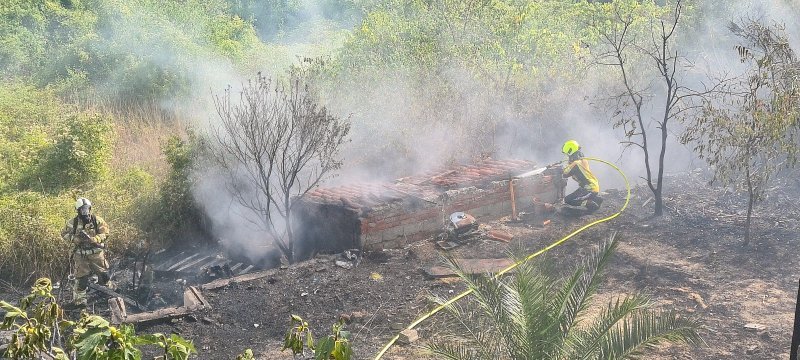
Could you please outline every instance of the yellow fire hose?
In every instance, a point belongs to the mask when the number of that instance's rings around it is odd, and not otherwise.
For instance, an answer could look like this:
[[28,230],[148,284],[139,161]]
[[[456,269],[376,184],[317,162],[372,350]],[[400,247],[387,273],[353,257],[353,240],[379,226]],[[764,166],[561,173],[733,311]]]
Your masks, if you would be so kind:
[[[507,267],[494,275],[495,278],[499,277],[523,263],[528,261],[542,254],[563,243],[574,236],[592,226],[608,221],[617,217],[625,210],[629,203],[631,190],[629,182],[625,174],[614,164],[604,160],[596,158],[586,158],[584,159],[600,162],[610,166],[616,170],[621,175],[624,180],[627,192],[624,204],[619,211],[607,217],[593,221],[581,227],[559,240],[552,243],[546,247]],[[451,304],[472,293],[471,288],[457,295],[446,302],[438,306],[412,323],[403,330],[410,330]],[[388,342],[376,356],[374,360],[380,360],[387,350],[396,342],[399,337],[399,333]]]

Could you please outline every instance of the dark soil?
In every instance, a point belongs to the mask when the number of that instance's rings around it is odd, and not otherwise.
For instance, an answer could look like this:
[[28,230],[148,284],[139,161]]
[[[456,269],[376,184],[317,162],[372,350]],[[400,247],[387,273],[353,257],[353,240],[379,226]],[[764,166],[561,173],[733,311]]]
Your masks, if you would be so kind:
[[[800,213],[797,203],[798,185],[792,182],[771,190],[766,202],[757,209],[751,245],[743,247],[745,197],[720,188],[708,188],[697,173],[667,176],[665,216],[651,219],[653,202],[647,187],[636,188],[627,210],[618,218],[588,229],[545,255],[553,264],[563,264],[563,272],[571,271],[575,261],[616,230],[624,237],[595,301],[602,303],[615,296],[642,292],[650,295],[656,308],[698,317],[704,326],[701,332],[705,344],[697,347],[659,345],[647,359],[784,359],[788,357],[800,267],[798,255],[797,223]],[[252,348],[259,359],[292,359],[291,353],[279,351],[292,313],[301,316],[311,324],[316,338],[329,334],[330,327],[342,313],[350,317],[356,359],[372,359],[396,333],[431,308],[430,295],[448,297],[459,293],[464,287],[456,280],[427,280],[420,269],[441,264],[433,241],[422,241],[403,249],[366,254],[360,265],[349,270],[336,266],[332,257],[321,257],[277,271],[273,276],[203,292],[214,310],[169,322],[139,327],[138,332],[175,332],[194,341],[202,359],[233,359],[246,348]],[[600,212],[580,218],[555,218],[544,230],[502,219],[484,225],[506,230],[516,235],[509,245],[482,237],[452,251],[458,256],[468,258],[505,258],[510,251],[536,251],[594,219],[612,214],[623,205],[624,193],[610,190]],[[418,326],[422,340],[411,346],[394,345],[383,359],[423,359],[421,345],[441,332],[442,320],[435,316]],[[747,330],[745,324],[762,324],[765,330]]]

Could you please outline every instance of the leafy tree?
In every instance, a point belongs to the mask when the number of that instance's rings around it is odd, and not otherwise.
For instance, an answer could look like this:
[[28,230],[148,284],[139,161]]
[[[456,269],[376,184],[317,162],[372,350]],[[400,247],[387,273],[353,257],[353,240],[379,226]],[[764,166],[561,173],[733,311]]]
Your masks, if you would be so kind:
[[[411,2],[384,0],[364,5],[365,14],[361,23],[341,48],[324,65],[323,78],[329,77],[329,100],[333,109],[366,117],[358,120],[366,131],[354,134],[362,147],[376,150],[360,153],[379,154],[373,158],[412,159],[424,136],[416,137],[408,134],[446,133],[449,141],[435,143],[443,159],[461,161],[499,151],[501,147],[550,146],[518,137],[520,143],[499,143],[496,139],[505,132],[522,129],[521,133],[542,133],[551,126],[557,128],[559,112],[546,110],[571,100],[567,94],[570,82],[581,78],[582,65],[575,45],[580,39],[585,3],[556,1],[449,1]],[[403,106],[396,111],[375,112],[398,103]],[[378,115],[386,121],[373,121]]]
[[23,0],[4,1],[0,11],[0,77],[31,79],[39,86],[54,85],[62,93],[78,100],[95,101],[102,100],[121,107],[129,105],[177,99],[188,94],[196,81],[203,79],[204,72],[196,66],[197,60],[223,58],[240,67],[249,67],[252,59],[264,49],[251,24],[230,13],[226,0],[191,0],[178,3],[149,0],[118,1],[112,0],[59,1],[51,0],[34,2]]
[[741,76],[727,84],[724,90],[704,103],[703,112],[690,122],[682,138],[683,143],[694,142],[694,149],[716,170],[714,179],[726,184],[745,184],[748,196],[744,243],[746,247],[751,237],[750,227],[754,205],[763,199],[769,181],[778,171],[795,166],[800,148],[797,142],[800,129],[800,62],[795,51],[791,47],[781,25],[769,26],[753,19],[730,24],[729,29],[743,42],[735,48],[746,70]]
[[511,278],[498,279],[488,275],[473,276],[464,273],[453,259],[448,260],[474,294],[465,305],[452,304],[447,307],[451,314],[454,331],[449,332],[457,340],[434,342],[427,349],[439,358],[458,359],[627,359],[644,353],[648,346],[664,341],[695,343],[699,341],[698,324],[695,320],[683,318],[672,312],[656,312],[649,309],[650,301],[643,295],[628,295],[611,301],[590,317],[588,311],[601,279],[601,274],[618,244],[618,236],[614,234],[577,267],[569,278],[559,280],[536,264],[522,263]]
[[287,33],[306,27],[314,26],[316,22],[328,20],[345,25],[351,23],[359,14],[356,7],[358,1],[350,0],[322,0],[311,2],[306,2],[298,0],[268,0],[264,1],[252,0],[227,0],[231,7],[231,12],[253,24],[261,39],[265,41],[281,41],[285,39]]
[[285,85],[276,84],[260,75],[254,80],[247,83],[237,98],[233,96],[233,91],[229,87],[223,95],[214,98],[220,123],[213,133],[212,157],[228,177],[229,190],[240,204],[251,210],[259,216],[257,222],[271,235],[272,241],[280,250],[289,262],[294,262],[294,239],[292,225],[292,215],[296,201],[342,166],[338,156],[339,147],[345,142],[350,129],[350,124],[330,114],[298,80],[294,80]]

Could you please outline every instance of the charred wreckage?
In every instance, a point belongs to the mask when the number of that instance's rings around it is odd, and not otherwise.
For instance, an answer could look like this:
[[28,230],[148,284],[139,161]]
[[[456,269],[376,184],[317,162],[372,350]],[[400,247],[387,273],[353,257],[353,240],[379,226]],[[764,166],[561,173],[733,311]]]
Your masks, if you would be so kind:
[[[506,242],[512,237],[500,231],[480,229],[478,219],[494,219],[510,215],[510,221],[524,221],[535,226],[543,226],[548,222],[546,213],[552,209],[552,204],[563,198],[566,181],[562,178],[560,165],[537,168],[534,163],[522,160],[496,160],[489,159],[473,164],[441,168],[389,182],[354,183],[331,187],[318,187],[296,201],[295,215],[297,260],[312,258],[318,253],[339,254],[336,265],[345,268],[357,266],[363,252],[399,248],[423,239],[433,239],[440,248],[448,250],[480,235]],[[127,275],[133,279],[128,291],[117,292],[92,283],[94,292],[108,300],[113,323],[137,323],[182,316],[211,307],[202,295],[202,290],[213,289],[237,282],[253,280],[270,274],[269,266],[228,254],[219,248],[173,251],[162,251],[140,260]]]

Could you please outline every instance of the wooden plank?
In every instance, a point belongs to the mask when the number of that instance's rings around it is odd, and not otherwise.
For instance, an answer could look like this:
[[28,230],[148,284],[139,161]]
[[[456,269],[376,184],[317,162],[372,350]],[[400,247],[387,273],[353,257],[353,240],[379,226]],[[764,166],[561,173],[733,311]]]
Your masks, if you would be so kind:
[[109,305],[112,311],[112,323],[131,323],[135,324],[166,319],[175,318],[187,315],[199,310],[210,309],[211,307],[202,294],[200,290],[193,286],[189,286],[184,292],[184,305],[180,307],[170,307],[148,312],[133,314],[128,314],[125,312],[124,301],[120,298],[109,299]]
[[229,260],[223,257],[219,257],[206,264],[201,267],[201,271],[212,267],[218,265],[222,265],[227,262]]
[[[181,251],[179,254],[173,255],[168,258],[164,260],[159,262],[154,268],[156,270],[164,270],[164,268],[168,267],[168,264],[170,264],[177,259],[181,259],[185,255],[186,251]],[[159,251],[154,255],[157,255],[164,252],[165,250],[163,249]]]
[[137,324],[157,320],[162,320],[171,318],[175,318],[187,315],[195,311],[186,307],[171,307],[169,308],[165,308],[150,312],[134,314],[130,314],[125,318],[124,322]]
[[142,306],[132,299],[126,296],[120,294],[110,289],[100,285],[93,283],[89,283],[88,287],[103,293],[113,298],[116,297],[123,299],[124,302],[130,305],[138,310],[145,310],[144,306]]
[[[458,264],[459,264],[464,272],[468,274],[472,274],[495,273],[508,267],[513,264],[513,261],[509,259],[457,259]],[[433,278],[440,278],[457,276],[455,272],[448,267],[442,266],[435,266],[423,270],[428,277]]]
[[108,300],[109,307],[111,311],[111,324],[120,324],[124,322],[127,317],[127,314],[124,299],[117,297],[115,297]]
[[184,292],[184,307],[194,310],[205,309],[210,309],[211,307],[202,294],[196,287],[190,285]]

